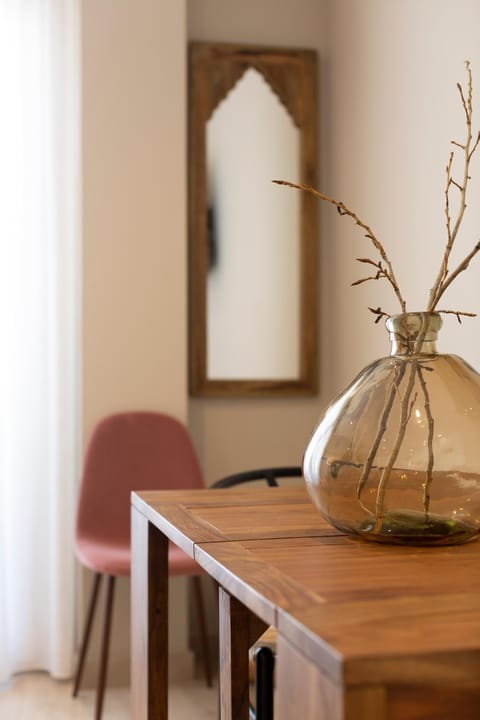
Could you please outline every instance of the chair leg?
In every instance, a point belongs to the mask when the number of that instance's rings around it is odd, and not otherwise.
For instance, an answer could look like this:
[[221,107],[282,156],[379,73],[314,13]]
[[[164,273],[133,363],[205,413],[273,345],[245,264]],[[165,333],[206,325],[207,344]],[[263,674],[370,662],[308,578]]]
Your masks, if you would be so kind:
[[80,685],[83,672],[84,663],[88,648],[91,630],[93,622],[102,575],[96,572],[93,581],[86,621],[84,629],[80,652],[77,668],[75,674],[75,680],[72,694],[73,698],[77,696]]
[[107,670],[108,661],[109,643],[114,595],[115,581],[115,576],[108,576],[108,580],[105,607],[103,634],[101,652],[101,656],[97,689],[95,716],[95,720],[101,720]]
[[274,663],[274,656],[272,650],[268,647],[264,646],[257,649],[255,653],[255,683],[256,701],[255,706],[256,712],[255,716],[257,720],[273,720],[273,706],[274,692],[273,685]]
[[196,598],[196,602],[202,650],[202,657],[204,665],[207,686],[212,688],[212,678],[211,663],[206,622],[205,609],[200,576],[193,576],[193,585]]

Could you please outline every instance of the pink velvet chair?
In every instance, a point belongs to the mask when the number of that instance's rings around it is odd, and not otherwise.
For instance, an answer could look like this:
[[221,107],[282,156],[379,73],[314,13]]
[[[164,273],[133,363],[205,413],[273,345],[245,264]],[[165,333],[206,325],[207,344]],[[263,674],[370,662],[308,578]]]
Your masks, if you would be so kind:
[[[94,429],[87,447],[78,504],[75,543],[76,555],[80,562],[95,573],[73,690],[74,698],[78,693],[102,576],[107,579],[103,633],[97,690],[95,720],[101,719],[106,676],[115,580],[116,576],[129,576],[131,563],[130,542],[130,492],[134,490],[203,488],[204,484],[198,460],[186,428],[172,417],[154,412],[126,412],[110,416],[100,421]],[[172,544],[169,549],[169,575],[192,576],[198,614],[207,684],[212,684],[203,601],[200,582],[201,568],[178,548]]]

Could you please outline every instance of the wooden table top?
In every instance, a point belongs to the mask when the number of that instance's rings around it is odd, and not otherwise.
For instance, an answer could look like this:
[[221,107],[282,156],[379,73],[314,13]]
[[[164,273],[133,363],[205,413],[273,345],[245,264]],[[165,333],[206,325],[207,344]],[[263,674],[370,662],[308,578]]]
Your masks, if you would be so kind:
[[269,488],[265,487],[252,489],[245,484],[242,489],[207,489],[180,491],[149,491],[132,493],[132,504],[173,541],[194,558],[194,546],[199,543],[232,541],[271,538],[307,537],[317,535],[338,535],[337,531],[326,522],[312,504],[304,487],[284,488]]
[[304,488],[258,490],[216,490],[177,492],[146,492],[133,495],[132,504],[170,538],[188,552],[224,587],[267,623],[277,626],[281,633],[338,683],[388,682],[389,673],[398,677],[399,664],[406,679],[429,678],[479,685],[480,674],[480,542],[441,548],[413,548],[378,544],[354,539],[339,533],[326,523],[311,503]]

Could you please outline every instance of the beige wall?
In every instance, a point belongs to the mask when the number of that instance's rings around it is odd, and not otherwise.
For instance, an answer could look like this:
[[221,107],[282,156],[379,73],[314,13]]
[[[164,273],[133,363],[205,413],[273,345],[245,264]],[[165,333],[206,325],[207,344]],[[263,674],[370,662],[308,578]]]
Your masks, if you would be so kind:
[[185,421],[187,402],[186,369],[186,265],[185,28],[184,3],[177,0],[158,2],[154,0],[83,0],[83,230],[83,411],[85,432],[105,413],[130,408],[161,408]]
[[[452,139],[464,140],[464,114],[459,103],[456,82],[465,80],[463,60],[470,58],[474,72],[476,120],[480,124],[480,47],[477,30],[480,23],[480,5],[473,0],[401,0],[330,0],[328,23],[328,71],[325,78],[326,111],[323,118],[328,139],[324,147],[324,191],[345,201],[367,221],[388,248],[410,310],[423,310],[439,266],[445,240],[444,209],[445,168]],[[322,274],[328,305],[328,314],[322,337],[328,340],[336,362],[330,362],[327,389],[339,390],[362,366],[389,349],[383,324],[374,325],[366,306],[381,306],[388,312],[399,312],[396,299],[387,285],[375,281],[350,289],[349,284],[361,276],[362,269],[354,259],[369,253],[369,245],[357,228],[328,208],[323,208],[326,271]],[[439,339],[439,350],[460,354],[480,368],[479,320],[465,320],[462,325],[447,315]],[[451,286],[441,303],[441,308],[480,311],[480,258]],[[480,154],[472,165],[473,184],[465,225],[452,261],[455,266],[480,237]]]
[[[185,421],[187,414],[186,352],[186,150],[185,3],[181,0],[82,0],[83,150],[83,424],[85,437],[101,415],[125,409],[161,409]],[[119,582],[113,632],[110,677],[124,682],[128,676],[129,638],[129,582]],[[172,651],[180,653],[187,647],[186,608],[186,584],[182,579],[174,581]],[[84,607],[88,583],[85,579],[80,614]],[[96,652],[92,649],[91,666]]]
[[[325,342],[320,344],[320,383],[322,390],[320,397],[276,399],[209,399],[191,398],[189,406],[190,428],[201,459],[208,485],[225,474],[245,469],[276,464],[300,464],[305,444],[318,419],[325,395],[325,381],[324,368]],[[311,48],[318,50],[320,67],[320,89],[325,68],[323,61],[326,32],[324,14],[325,2],[317,0],[268,0],[261,3],[251,0],[240,3],[226,3],[221,0],[188,0],[188,40],[235,42]],[[320,125],[323,117],[323,94],[320,93],[319,111]]]

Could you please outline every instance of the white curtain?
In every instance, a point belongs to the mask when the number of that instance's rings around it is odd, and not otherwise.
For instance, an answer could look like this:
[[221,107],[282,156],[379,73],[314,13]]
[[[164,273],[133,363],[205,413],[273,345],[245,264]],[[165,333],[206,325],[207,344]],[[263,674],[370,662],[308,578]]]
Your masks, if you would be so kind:
[[77,0],[0,0],[0,684],[19,671],[44,669],[57,678],[71,675],[74,638],[75,569],[72,542],[78,451],[78,415],[79,207],[79,26]]

